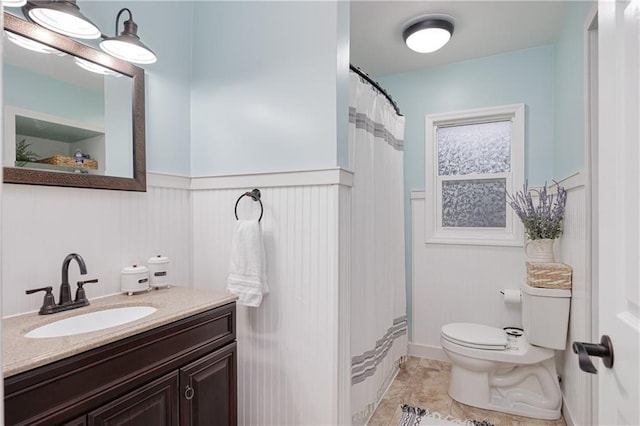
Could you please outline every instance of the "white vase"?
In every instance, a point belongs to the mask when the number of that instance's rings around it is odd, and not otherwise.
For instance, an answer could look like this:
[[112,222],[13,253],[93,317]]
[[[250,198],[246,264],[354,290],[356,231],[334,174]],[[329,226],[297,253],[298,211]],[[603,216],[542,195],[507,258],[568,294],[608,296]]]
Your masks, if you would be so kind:
[[524,247],[525,255],[527,261],[533,263],[555,263],[554,250],[554,245],[555,239],[536,239],[534,240],[527,240]]

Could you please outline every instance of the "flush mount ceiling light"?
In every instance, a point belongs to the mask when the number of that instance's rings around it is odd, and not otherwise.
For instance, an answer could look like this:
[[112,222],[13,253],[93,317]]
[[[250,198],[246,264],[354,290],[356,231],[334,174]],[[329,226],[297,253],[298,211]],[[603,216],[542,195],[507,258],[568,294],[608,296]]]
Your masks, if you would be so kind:
[[452,22],[444,19],[434,18],[427,18],[408,26],[403,32],[403,38],[408,47],[413,50],[420,53],[427,53],[435,51],[442,47],[448,42],[452,35],[454,30],[454,26]]
[[96,39],[101,37],[101,30],[80,12],[75,0],[58,0],[56,1],[35,1],[29,2],[24,7],[26,10],[26,15],[32,20],[42,26],[53,31],[72,37],[84,39]]
[[116,23],[116,29],[115,34],[118,33],[119,22],[121,14],[126,11],[129,15],[129,19],[124,22],[124,30],[120,35],[107,38],[100,43],[100,48],[107,53],[118,58],[134,63],[145,64],[150,64],[156,62],[157,58],[153,51],[143,44],[140,40],[137,34],[137,25],[133,20],[131,12],[128,8],[122,8],[117,16]]

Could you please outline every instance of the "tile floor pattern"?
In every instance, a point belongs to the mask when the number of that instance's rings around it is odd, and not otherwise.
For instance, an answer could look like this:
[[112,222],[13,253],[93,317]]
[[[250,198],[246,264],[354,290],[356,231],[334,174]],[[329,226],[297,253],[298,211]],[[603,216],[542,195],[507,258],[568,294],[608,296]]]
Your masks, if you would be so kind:
[[401,417],[401,404],[407,404],[437,412],[444,416],[450,415],[459,420],[485,420],[497,426],[567,426],[563,418],[553,421],[540,420],[523,417],[467,406],[451,399],[448,394],[448,387],[451,367],[449,363],[410,356],[387,391],[377,409],[368,423],[369,426],[396,426]]

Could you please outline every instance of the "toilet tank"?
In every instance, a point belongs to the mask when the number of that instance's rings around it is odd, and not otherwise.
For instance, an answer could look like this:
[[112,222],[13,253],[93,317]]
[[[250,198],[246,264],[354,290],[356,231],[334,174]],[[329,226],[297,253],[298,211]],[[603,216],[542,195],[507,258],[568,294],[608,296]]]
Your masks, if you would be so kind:
[[565,289],[555,289],[531,287],[523,281],[522,290],[522,319],[524,332],[529,342],[534,345],[563,351],[566,347],[571,295],[571,290]]

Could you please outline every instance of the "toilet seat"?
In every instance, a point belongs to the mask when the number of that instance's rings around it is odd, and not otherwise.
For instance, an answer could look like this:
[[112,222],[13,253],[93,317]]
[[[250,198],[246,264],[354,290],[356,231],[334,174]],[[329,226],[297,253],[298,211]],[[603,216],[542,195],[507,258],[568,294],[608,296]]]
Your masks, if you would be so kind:
[[[458,335],[455,330],[460,327],[447,327],[454,324],[447,324],[441,328],[440,342],[443,349],[447,351],[467,357],[480,360],[500,362],[510,364],[523,365],[541,362],[554,356],[554,350],[549,348],[540,347],[531,345],[525,335],[511,339],[507,346],[500,349],[500,345],[487,345],[475,344],[483,347],[473,347],[474,343],[464,342],[457,342],[455,338],[447,337],[447,334],[452,333],[463,340],[479,340],[479,338],[470,338],[465,335]],[[472,331],[475,328],[467,326],[476,326],[487,327],[501,332],[508,341],[504,330],[477,324],[464,324],[458,323],[457,325],[468,331]],[[481,340],[496,342],[482,338]]]
[[476,349],[487,350],[493,350],[502,351],[509,348],[509,343],[506,332],[502,329],[497,328],[480,324],[464,323],[451,323],[442,327],[441,332],[441,337],[453,343],[462,346]]

